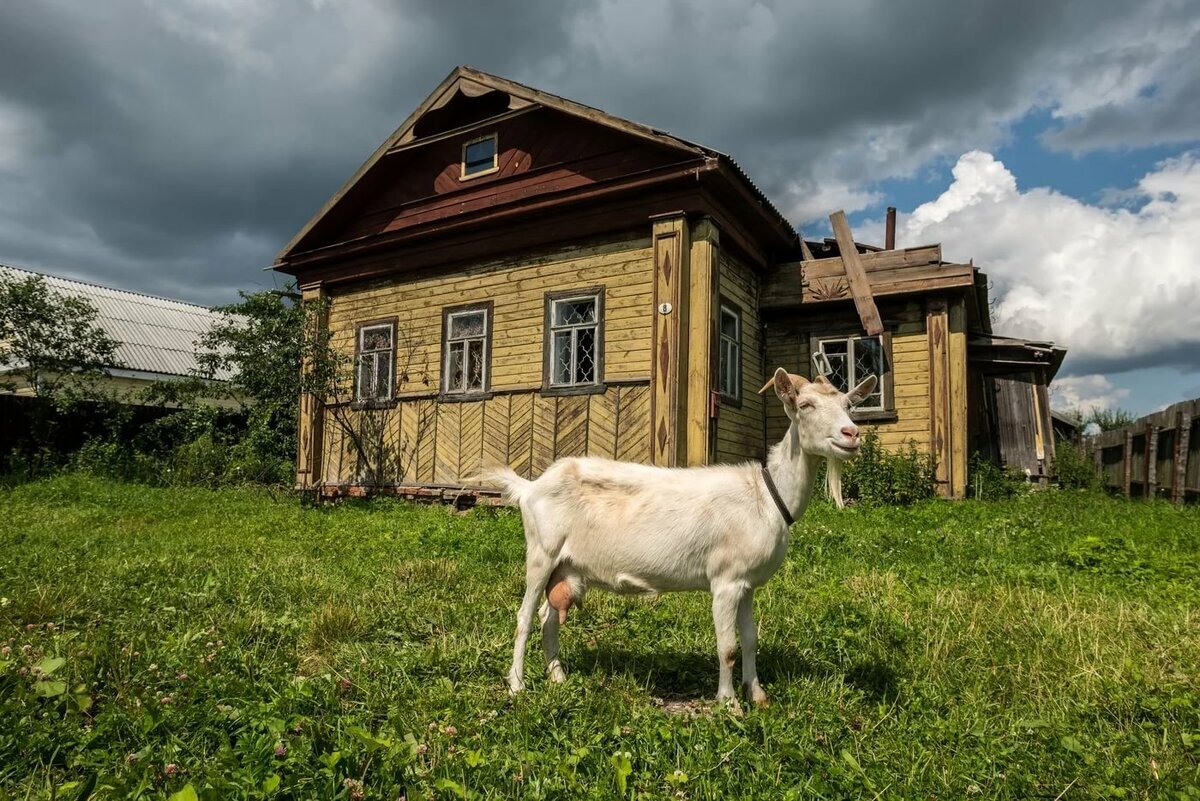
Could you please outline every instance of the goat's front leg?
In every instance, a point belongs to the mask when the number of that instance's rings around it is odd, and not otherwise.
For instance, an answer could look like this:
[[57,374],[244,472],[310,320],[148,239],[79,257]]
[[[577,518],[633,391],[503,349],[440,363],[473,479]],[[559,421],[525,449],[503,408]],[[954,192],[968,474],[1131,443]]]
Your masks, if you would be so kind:
[[526,587],[521,606],[518,612],[512,663],[507,678],[510,692],[516,693],[524,690],[524,663],[526,647],[539,598],[545,588],[553,568],[553,562],[542,552],[527,554],[526,575]]
[[732,670],[737,656],[736,625],[739,602],[744,590],[741,586],[732,583],[712,586],[713,606],[713,615],[718,652],[719,682],[717,696],[718,701],[732,702],[736,701],[732,676]]
[[739,632],[742,656],[742,682],[746,696],[758,706],[767,706],[767,697],[759,682],[756,665],[757,631],[753,613],[754,589],[749,589],[741,596],[737,610],[737,623]]

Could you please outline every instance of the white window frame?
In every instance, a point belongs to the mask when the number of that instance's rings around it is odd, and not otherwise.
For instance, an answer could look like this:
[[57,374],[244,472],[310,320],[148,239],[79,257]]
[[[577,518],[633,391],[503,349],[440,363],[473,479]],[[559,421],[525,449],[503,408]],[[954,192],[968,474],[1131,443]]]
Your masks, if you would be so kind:
[[[487,303],[468,307],[457,307],[446,310],[443,339],[442,392],[447,395],[461,396],[482,394],[488,391],[490,378],[490,359],[491,307]],[[463,377],[465,385],[467,377],[469,343],[477,341],[481,342],[481,383],[478,388],[460,387],[449,387],[451,353],[455,347],[461,347],[463,354]],[[483,314],[483,332],[480,336],[462,337],[451,337],[454,317]]]
[[[492,133],[463,143],[461,152],[460,169],[460,181],[468,181],[497,172],[499,168],[498,162],[499,152],[498,133]],[[494,143],[491,167],[467,174],[467,150],[471,146],[491,139]]]
[[868,376],[858,376],[855,351],[855,343],[862,340],[874,340],[878,342],[884,362],[877,374],[879,401],[877,405],[856,404],[854,408],[856,412],[890,412],[888,404],[889,393],[884,383],[889,380],[889,371],[887,364],[891,357],[887,335],[846,335],[840,336],[822,337],[818,339],[818,350],[813,353],[814,366],[819,374],[828,375],[832,372],[825,349],[827,343],[846,343],[847,375],[848,391]]
[[[546,382],[548,387],[554,389],[568,389],[600,386],[602,379],[601,370],[602,366],[603,324],[603,288],[595,290],[566,294],[560,297],[548,297],[546,320],[547,331],[546,340],[547,355],[546,372]],[[577,368],[578,340],[579,332],[586,329],[593,329],[593,375],[591,381],[575,381],[574,376]],[[592,323],[564,324],[555,324],[557,305],[565,303],[575,303],[580,301],[590,301],[594,304],[595,318]],[[571,330],[571,382],[559,382],[555,380],[555,367],[557,363],[555,347],[556,333]]]
[[[742,315],[740,309],[724,301],[719,303],[718,324],[718,393],[725,398],[740,401],[742,385],[741,377],[742,363]],[[726,336],[724,329],[724,315],[730,315],[736,322],[736,337]],[[723,358],[726,366],[721,367]]]
[[[388,402],[393,399],[395,380],[396,322],[392,320],[361,324],[358,328],[356,346],[355,373],[355,400],[360,403]],[[389,332],[390,347],[368,350],[365,346],[368,334],[381,329]],[[387,380],[384,394],[380,394],[378,386],[374,383],[379,374],[378,366],[381,359],[385,361],[387,368]],[[372,366],[370,374],[375,392],[367,396],[363,382],[363,365],[369,359]]]

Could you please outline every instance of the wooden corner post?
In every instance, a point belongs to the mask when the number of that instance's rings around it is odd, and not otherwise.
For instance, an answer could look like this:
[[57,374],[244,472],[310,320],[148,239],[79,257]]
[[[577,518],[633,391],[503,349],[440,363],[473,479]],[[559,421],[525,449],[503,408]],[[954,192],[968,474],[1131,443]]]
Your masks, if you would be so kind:
[[690,254],[688,266],[688,327],[683,350],[687,365],[686,440],[686,464],[693,466],[708,464],[711,460],[715,440],[710,406],[716,367],[715,363],[717,330],[716,313],[717,283],[719,279],[719,229],[709,217],[692,224],[690,231]]
[[[299,401],[299,414],[297,436],[298,447],[296,485],[301,490],[320,488],[324,478],[324,399],[307,392],[302,392]],[[321,285],[302,288],[301,301],[305,313],[306,337],[315,340],[328,325],[328,293]],[[306,359],[301,366],[302,375],[311,370],[311,363]]]
[[953,462],[950,369],[950,333],[948,305],[945,298],[936,297],[926,300],[926,324],[929,354],[930,428],[930,452],[935,461],[935,478],[939,494],[945,497],[953,497],[952,472]]
[[949,449],[951,458],[949,467],[950,497],[961,498],[966,497],[968,456],[967,451],[968,410],[967,401],[967,320],[965,299],[960,296],[951,301],[948,311],[948,355],[947,364],[949,371],[947,380],[949,395]]
[[687,341],[689,296],[684,289],[689,286],[688,275],[690,251],[687,219],[681,211],[652,217],[652,233],[654,269],[651,411],[651,463],[663,466],[677,466],[687,462],[687,438],[683,435],[687,409],[686,354],[689,345]]

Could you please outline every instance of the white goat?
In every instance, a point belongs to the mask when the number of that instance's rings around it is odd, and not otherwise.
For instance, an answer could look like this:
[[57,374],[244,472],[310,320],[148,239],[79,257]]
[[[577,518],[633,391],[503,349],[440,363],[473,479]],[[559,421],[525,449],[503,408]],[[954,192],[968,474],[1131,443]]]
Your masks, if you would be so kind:
[[743,686],[749,699],[762,706],[767,700],[756,673],[757,631],[752,608],[754,591],[778,571],[787,551],[790,524],[808,505],[820,459],[828,460],[830,490],[840,506],[840,464],[858,451],[860,435],[847,410],[872,392],[877,381],[873,375],[844,395],[822,377],[813,382],[779,369],[759,393],[773,386],[791,423],[785,438],[770,450],[765,469],[756,464],[684,468],[664,468],[593,458],[567,458],[554,462],[536,482],[524,479],[505,467],[484,474],[503,487],[505,500],[520,506],[526,539],[526,589],[518,614],[513,659],[506,679],[513,693],[523,690],[524,658],[535,607],[542,592],[548,595],[540,610],[543,645],[550,680],[560,682],[566,678],[559,656],[559,630],[571,606],[580,606],[587,588],[598,587],[621,594],[705,590],[712,594],[719,667],[718,701],[734,701],[732,670],[737,653],[735,632],[740,632]]

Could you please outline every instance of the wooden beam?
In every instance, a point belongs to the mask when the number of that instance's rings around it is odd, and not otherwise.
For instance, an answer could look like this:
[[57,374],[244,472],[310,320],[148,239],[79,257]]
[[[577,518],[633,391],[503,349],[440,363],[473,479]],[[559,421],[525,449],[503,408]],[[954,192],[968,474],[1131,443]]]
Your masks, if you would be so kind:
[[1126,498],[1131,497],[1132,477],[1132,453],[1133,431],[1131,427],[1125,429],[1124,434],[1124,445],[1123,449],[1124,461],[1123,491]]
[[938,492],[945,497],[953,497],[952,468],[953,463],[951,425],[949,317],[947,303],[943,297],[929,298],[926,307],[926,328],[928,337],[930,450],[935,462],[935,479]]
[[951,498],[962,498],[966,497],[968,456],[967,449],[968,430],[967,385],[967,319],[965,301],[961,296],[951,301],[948,311],[948,369],[950,454],[951,460],[949,471]]
[[1146,498],[1152,499],[1156,496],[1158,487],[1157,474],[1157,455],[1158,451],[1159,427],[1148,423],[1145,432],[1146,467],[1145,472],[1146,478],[1144,492]]
[[[940,265],[942,261],[940,245],[936,244],[891,251],[881,251],[859,254],[859,260],[865,270],[869,273],[880,270],[893,269],[923,265]],[[807,275],[814,278],[820,278],[844,275],[841,257],[829,257],[804,262]]]
[[850,227],[843,211],[840,210],[829,216],[837,242],[851,292],[861,321],[867,333],[874,336],[883,333],[884,328],[871,292],[871,286],[859,258]]
[[802,256],[805,261],[813,261],[814,257],[804,238],[802,232],[799,237]]
[[687,366],[686,463],[691,466],[706,465],[715,440],[710,413],[710,399],[713,388],[711,379],[715,374],[716,303],[719,272],[720,232],[710,217],[692,223],[690,234],[689,286],[684,289],[688,296],[687,346],[684,352]]
[[1182,504],[1185,499],[1185,486],[1189,456],[1192,415],[1187,411],[1180,409],[1177,419],[1175,458],[1174,462],[1173,501],[1177,504]]
[[[323,483],[325,476],[324,454],[325,450],[325,428],[324,399],[307,392],[300,395],[298,413],[296,487],[300,489],[309,490],[317,488]],[[319,284],[302,290],[302,306],[306,312],[306,336],[319,337],[328,324],[328,294],[326,289]],[[305,374],[312,369],[311,361],[306,359],[301,366],[301,373]]]

